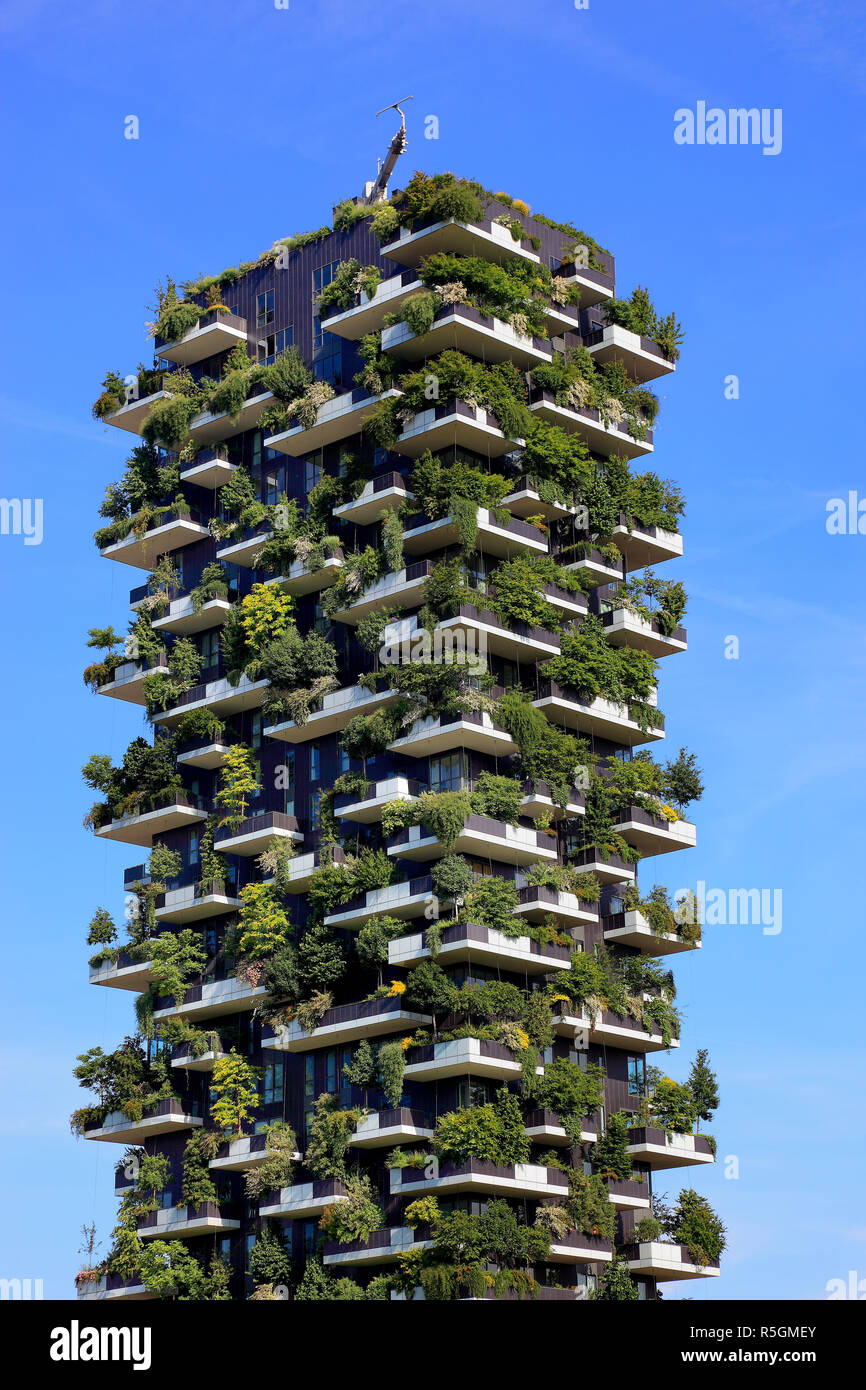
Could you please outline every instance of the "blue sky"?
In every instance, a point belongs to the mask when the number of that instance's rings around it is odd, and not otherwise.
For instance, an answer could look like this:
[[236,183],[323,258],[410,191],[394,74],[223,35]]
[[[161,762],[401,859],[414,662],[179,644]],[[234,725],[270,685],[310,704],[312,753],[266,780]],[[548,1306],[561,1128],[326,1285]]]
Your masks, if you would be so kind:
[[[697,850],[656,860],[660,882],[783,891],[783,930],[765,935],[760,925],[708,927],[705,948],[675,965],[687,1026],[669,1070],[681,1079],[697,1046],[708,1046],[724,1100],[713,1126],[721,1157],[736,1156],[740,1176],[727,1179],[724,1162],[696,1179],[727,1221],[730,1245],[721,1280],[668,1286],[668,1297],[820,1299],[828,1280],[866,1272],[866,1226],[856,1198],[863,1160],[858,974],[863,973],[863,907],[854,888],[863,826],[864,624],[861,595],[866,536],[827,534],[826,501],[865,488],[858,397],[862,373],[865,11],[851,0],[719,0],[711,6],[595,0],[578,12],[571,1],[404,0],[399,9],[314,0],[280,11],[266,1],[60,7],[36,0],[0,17],[8,209],[0,227],[8,325],[2,337],[0,494],[44,499],[43,543],[2,535],[3,894],[6,917],[0,1016],[0,1276],[44,1278],[47,1298],[70,1295],[81,1223],[96,1219],[104,1243],[111,1225],[114,1148],[72,1140],[64,1116],[84,1098],[69,1073],[77,1053],[96,1043],[112,1047],[132,1025],[131,999],[87,988],[85,927],[97,903],[120,913],[128,848],[95,843],[80,826],[89,798],[78,769],[93,750],[119,754],[139,729],[138,711],[89,695],[80,682],[87,628],[122,622],[131,574],[99,559],[91,540],[104,485],[122,472],[125,443],[89,418],[105,370],[131,371],[148,350],[143,328],[157,279],[193,277],[253,257],[278,238],[328,222],[333,201],[360,191],[393,132],[394,119],[374,112],[409,91],[409,147],[400,171],[452,169],[583,227],[616,254],[620,293],[646,283],[662,313],[674,308],[688,332],[679,372],[665,383],[655,465],[686,488],[685,559],[675,568],[691,593],[688,655],[665,660],[661,689],[670,745],[694,748],[706,775]],[[697,105],[783,109],[783,149],[675,145],[673,112]],[[439,141],[424,140],[424,116],[439,116]],[[139,116],[140,139],[122,138],[127,115]],[[739,400],[723,395],[728,375],[739,377]],[[739,638],[739,659],[725,659],[726,637]]]

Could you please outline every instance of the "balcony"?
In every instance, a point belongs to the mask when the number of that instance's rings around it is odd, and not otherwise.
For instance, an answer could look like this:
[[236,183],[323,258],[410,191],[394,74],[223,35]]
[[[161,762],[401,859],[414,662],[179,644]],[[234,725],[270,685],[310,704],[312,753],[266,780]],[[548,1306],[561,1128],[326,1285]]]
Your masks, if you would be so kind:
[[210,980],[187,990],[180,1005],[176,1005],[173,1000],[159,1000],[153,1016],[157,1022],[173,1019],[183,1019],[193,1022],[249,1010],[267,992],[264,986],[252,986],[244,980],[231,977],[220,980]]
[[583,345],[597,362],[604,363],[615,361],[622,362],[628,375],[640,384],[675,372],[675,364],[666,358],[654,340],[617,325],[610,325],[583,337]]
[[656,1127],[636,1127],[629,1130],[628,1152],[633,1159],[647,1164],[654,1170],[714,1163],[715,1156],[707,1138],[701,1135],[670,1133]]
[[214,1032],[210,1039],[212,1046],[205,1051],[197,1055],[192,1049],[191,1043],[183,1043],[179,1044],[172,1048],[171,1063],[172,1068],[189,1072],[204,1073],[212,1073],[217,1062],[223,1059],[227,1054],[219,1037]]
[[248,341],[247,320],[231,313],[220,313],[213,310],[203,312],[196,326],[173,343],[165,343],[158,338],[155,343],[155,352],[157,356],[185,366],[200,362]]
[[294,561],[285,574],[265,581],[266,586],[274,586],[285,592],[298,596],[321,591],[336,582],[344,565],[344,560],[341,554],[326,557],[323,565],[311,570],[303,561]]
[[519,890],[519,902],[513,913],[532,922],[540,922],[552,914],[556,916],[561,927],[567,928],[578,925],[592,925],[598,922],[597,904],[583,901],[574,894],[536,885],[529,885]]
[[[606,1238],[575,1231],[571,1231],[553,1240],[546,1260],[551,1263],[570,1264],[603,1263],[611,1262],[613,1257],[611,1242]],[[546,1292],[560,1297],[577,1296],[577,1290],[550,1288],[546,1290],[543,1288],[538,1291],[541,1296]]]
[[138,397],[111,414],[104,417],[103,424],[116,427],[134,434],[141,434],[141,428],[154,405],[170,397],[173,393],[163,388],[144,397]]
[[541,515],[550,520],[560,519],[575,514],[576,508],[559,502],[547,502],[543,501],[532,479],[525,475],[516,481],[513,491],[503,498],[502,505],[508,508],[514,517],[521,518]]
[[[435,956],[436,962],[441,965],[470,960],[474,963],[521,974],[543,974],[570,969],[571,950],[550,944],[542,945],[526,935],[509,936],[478,924],[459,922],[444,928],[441,945]],[[397,938],[388,943],[388,961],[390,966],[410,968],[433,957],[424,932]]]
[[[536,527],[514,519],[503,525],[496,521],[494,513],[488,509],[479,507],[477,513],[477,533],[476,548],[483,553],[501,558],[509,558],[518,555],[549,553],[547,536]],[[411,554],[423,554],[459,544],[461,535],[451,515],[429,522],[421,515],[407,519],[403,540],[404,549]]]
[[134,961],[127,952],[120,951],[115,963],[89,967],[89,984],[121,989],[141,993],[147,990],[152,980],[152,960]]
[[542,781],[536,782],[523,782],[523,797],[521,805],[521,814],[528,817],[539,817],[551,812],[557,818],[574,818],[585,815],[585,795],[573,787],[569,789],[566,804],[564,809],[554,801],[548,784]]
[[343,1184],[334,1178],[291,1185],[270,1193],[260,1203],[259,1214],[263,1219],[285,1217],[296,1219],[308,1219],[320,1216],[326,1208],[346,1200],[348,1195]]
[[365,334],[382,330],[387,316],[400,310],[407,299],[423,291],[425,287],[414,271],[406,271],[390,276],[378,284],[373,295],[360,291],[359,303],[345,310],[330,313],[327,307],[320,316],[322,325],[326,331],[344,339],[357,340]]
[[315,1028],[309,1031],[302,1027],[296,1018],[274,1032],[273,1037],[263,1039],[262,1046],[268,1050],[296,1053],[306,1052],[397,1032],[411,1032],[432,1022],[428,1015],[407,1010],[402,1005],[400,996],[337,1006],[326,1011]]
[[[209,1163],[209,1168],[217,1172],[246,1172],[264,1163],[272,1154],[267,1148],[267,1134],[259,1134],[251,1136],[245,1136],[222,1144],[218,1150],[216,1155]],[[294,1162],[300,1162],[303,1156],[296,1151],[292,1157]]]
[[197,444],[214,444],[257,427],[264,412],[276,403],[272,391],[263,391],[260,384],[254,383],[250,388],[250,392],[236,416],[231,416],[226,412],[215,413],[208,410],[197,414],[190,423],[189,433]]
[[596,585],[618,581],[623,578],[621,565],[613,566],[610,562],[601,552],[591,545],[586,545],[584,554],[579,559],[570,561],[564,564],[564,568],[577,573],[583,572],[587,577],[589,583]]
[[603,919],[605,943],[629,946],[653,956],[669,955],[701,948],[701,941],[687,941],[675,933],[661,933],[655,930],[643,914],[636,909],[608,916]]
[[264,523],[260,523],[258,528],[253,529],[251,533],[239,541],[218,547],[216,551],[216,559],[224,563],[234,564],[246,568],[254,568],[257,555],[267,541],[273,539],[273,531],[264,528]]
[[[482,1076],[501,1081],[517,1079],[521,1074],[521,1066],[509,1049],[498,1043],[468,1037],[446,1042],[438,1042],[410,1049],[407,1055],[409,1059],[405,1072],[406,1080],[436,1081],[456,1076]],[[536,1073],[543,1076],[543,1067],[537,1067]]]
[[683,553],[683,538],[679,533],[667,531],[655,526],[644,527],[626,524],[625,518],[621,517],[620,523],[614,530],[610,538],[621,551],[624,557],[626,570],[630,571],[655,565],[674,558],[680,558]]
[[339,819],[369,824],[381,821],[383,807],[393,800],[416,801],[421,794],[430,789],[425,785],[401,774],[397,774],[373,783],[368,783],[363,792],[356,792],[335,796],[333,814]]
[[362,1115],[350,1141],[352,1147],[370,1149],[411,1143],[421,1140],[432,1139],[435,1126],[435,1119],[426,1112],[410,1108],[400,1107],[395,1109],[381,1110]]
[[[508,864],[529,864],[541,859],[554,861],[559,857],[556,841],[532,828],[512,825],[486,816],[471,814],[466,817],[463,828],[449,852],[492,859]],[[425,825],[414,825],[399,831],[388,841],[387,850],[389,857],[410,859],[415,863],[439,858],[446,852],[440,840]]]
[[517,621],[506,624],[488,609],[466,603],[460,605],[459,614],[438,623],[436,630],[445,633],[464,634],[456,648],[479,652],[488,652],[511,661],[533,663],[560,655],[561,648],[559,634]]
[[[660,1033],[644,1031],[634,1019],[605,1010],[599,1010],[591,1017],[585,1008],[578,1013],[571,1012],[555,1015],[552,1021],[554,1029],[558,1036],[573,1038],[579,1035],[598,1045],[644,1052],[669,1050]],[[673,1049],[680,1047],[679,1038],[672,1038],[668,1048]]]
[[624,646],[647,652],[657,658],[687,650],[687,630],[678,626],[670,636],[663,632],[655,618],[649,621],[640,615],[622,607],[617,607],[601,613],[601,619],[607,639],[614,646]]
[[96,835],[100,838],[152,848],[154,836],[163,834],[170,830],[199,823],[207,819],[210,803],[190,793],[179,791],[167,795],[157,808],[146,812],[134,813],[112,821],[96,830]]
[[433,570],[432,562],[421,560],[386,575],[364,590],[352,603],[333,614],[334,620],[355,626],[367,615],[393,605],[402,608],[417,607],[423,603],[428,579]]
[[390,1169],[391,1196],[407,1197],[411,1200],[422,1194],[476,1193],[502,1197],[513,1196],[535,1199],[548,1199],[565,1200],[568,1195],[568,1175],[559,1169],[530,1163],[502,1166],[484,1160],[472,1159],[457,1163],[445,1163],[440,1166],[438,1176],[428,1177],[423,1169]]
[[206,745],[201,745],[187,750],[178,754],[177,760],[179,765],[211,770],[221,767],[231,745],[220,741],[216,741]]
[[392,1227],[373,1232],[367,1240],[359,1240],[346,1243],[326,1242],[324,1248],[323,1263],[329,1267],[377,1265],[398,1262],[411,1252],[429,1248],[433,1241],[421,1238],[421,1234],[408,1227]]
[[384,915],[410,920],[426,914],[434,900],[430,874],[413,879],[391,884],[385,887],[368,891],[347,902],[325,916],[325,925],[356,929],[375,916]]
[[696,825],[684,820],[669,820],[663,815],[655,815],[639,807],[631,806],[621,811],[617,816],[614,830],[647,857],[696,846]]
[[224,883],[215,880],[206,884],[189,884],[159,895],[156,899],[155,913],[157,921],[184,924],[236,911],[242,906],[240,899],[226,893]]
[[691,1262],[687,1246],[659,1241],[642,1243],[626,1247],[622,1253],[627,1261],[629,1269],[633,1274],[653,1277],[660,1281],[719,1276],[720,1272],[719,1264],[699,1265]]
[[148,1213],[138,1220],[138,1234],[142,1239],[155,1238],[167,1240],[221,1234],[240,1230],[240,1221],[222,1216],[218,1202],[209,1201],[196,1204],[187,1204],[163,1208]]
[[373,479],[366,484],[358,497],[333,509],[333,516],[341,521],[353,523],[357,525],[369,525],[377,521],[383,511],[397,510],[403,505],[414,501],[414,496],[409,490],[405,479],[400,473],[390,472]]
[[423,259],[437,252],[446,251],[461,255],[476,256],[499,263],[518,258],[540,265],[540,257],[529,247],[513,239],[509,229],[489,219],[485,218],[471,224],[452,220],[432,221],[413,230],[403,227],[395,240],[382,246],[379,254],[406,266],[418,266]]
[[607,1179],[605,1184],[608,1190],[609,1201],[618,1210],[625,1210],[648,1211],[651,1204],[650,1192],[647,1182],[637,1178],[628,1180]]
[[563,278],[567,285],[577,287],[580,291],[580,308],[584,309],[596,305],[614,297],[615,285],[612,260],[606,258],[611,267],[610,273],[578,265],[574,262],[563,263],[555,273],[559,277]]
[[77,1300],[82,1301],[140,1301],[153,1299],[158,1296],[148,1292],[145,1286],[135,1277],[128,1278],[115,1275],[104,1275],[96,1279],[77,1284]]
[[86,1127],[84,1137],[89,1140],[121,1143],[127,1145],[139,1145],[154,1136],[181,1132],[201,1126],[203,1122],[201,1116],[193,1113],[185,1102],[174,1098],[159,1101],[154,1108],[137,1120],[131,1120],[122,1111],[112,1112],[100,1123]]
[[182,483],[189,483],[208,490],[215,490],[226,484],[237,470],[237,465],[229,460],[223,449],[205,447],[196,454],[194,461],[181,467],[180,478]]
[[196,541],[211,537],[208,527],[195,520],[192,512],[176,517],[146,531],[140,537],[132,533],[125,538],[109,545],[100,551],[100,556],[145,570],[153,570],[159,557],[180,549]]
[[393,703],[398,697],[396,692],[386,687],[377,691],[370,691],[364,687],[355,685],[333,691],[323,697],[320,708],[311,712],[306,723],[301,724],[288,720],[266,727],[265,736],[292,743],[302,743],[342,731],[357,714],[367,714]]
[[335,395],[319,407],[316,424],[309,428],[298,425],[265,439],[265,447],[293,457],[299,457],[360,433],[365,420],[376,408],[380,401],[399,397],[401,392],[393,388],[377,396],[371,396],[361,387]]
[[187,595],[171,601],[168,613],[164,616],[153,620],[153,628],[158,631],[167,631],[177,635],[184,636],[220,626],[225,622],[232,605],[228,600],[219,598],[209,599],[197,610],[191,597]]
[[627,883],[633,881],[635,874],[635,866],[612,852],[605,857],[597,846],[590,846],[577,852],[570,858],[570,864],[577,872],[595,874],[602,884],[611,883]]
[[491,363],[510,361],[523,370],[552,361],[553,350],[549,339],[518,333],[506,322],[463,304],[441,306],[427,332],[416,335],[406,322],[399,322],[382,330],[382,351],[413,362],[423,361],[447,349],[453,349]]
[[407,733],[390,744],[389,749],[395,753],[404,753],[411,757],[423,758],[460,747],[473,751],[489,753],[494,756],[506,757],[519,751],[508,732],[496,726],[486,711],[466,712],[456,719],[445,716],[430,716],[416,721]]
[[260,707],[265,701],[270,686],[266,680],[251,681],[244,674],[237,685],[232,685],[226,677],[195,686],[180,697],[177,704],[164,712],[153,714],[154,722],[170,727],[177,725],[190,710],[205,708],[220,716],[236,714]]
[[[524,1127],[527,1135],[534,1143],[568,1148],[571,1142],[560,1117],[556,1112],[545,1109],[537,1109],[526,1114]],[[589,1117],[583,1117],[581,1121],[580,1140],[587,1143],[595,1142],[599,1136],[597,1122]]]
[[[288,881],[286,887],[288,893],[306,893],[317,870],[328,865],[342,865],[345,861],[344,850],[337,845],[326,849],[298,856],[288,863]],[[266,878],[265,882],[274,882]]]
[[525,441],[519,438],[511,439],[500,428],[497,418],[483,407],[471,405],[459,399],[437,404],[415,414],[404,426],[392,450],[415,459],[429,449],[434,453],[445,449],[462,448],[493,458],[512,452],[515,448],[522,447]]
[[593,452],[606,456],[611,454],[628,459],[646,456],[654,451],[652,431],[648,431],[644,440],[636,439],[628,431],[623,422],[607,423],[596,409],[588,406],[577,410],[556,404],[553,393],[536,390],[530,394],[530,411],[548,423],[559,426],[567,432],[579,435]]
[[[601,696],[588,700],[572,689],[560,687],[554,681],[541,685],[538,696],[532,703],[552,722],[582,733],[590,733],[617,743],[633,746],[660,740],[665,737],[664,726],[642,730],[637,721],[630,716],[628,707],[608,700]],[[646,702],[654,708],[658,699],[653,691],[653,698]]]
[[303,841],[296,817],[275,811],[267,811],[247,817],[238,827],[226,827],[217,830],[215,838],[215,849],[221,853],[232,854],[247,857],[260,855],[266,850],[273,839],[285,839],[297,844]]
[[155,674],[169,674],[166,652],[161,652],[152,664],[145,661],[134,661],[124,662],[116,668],[112,679],[99,686],[98,694],[145,706],[144,681],[147,676]]

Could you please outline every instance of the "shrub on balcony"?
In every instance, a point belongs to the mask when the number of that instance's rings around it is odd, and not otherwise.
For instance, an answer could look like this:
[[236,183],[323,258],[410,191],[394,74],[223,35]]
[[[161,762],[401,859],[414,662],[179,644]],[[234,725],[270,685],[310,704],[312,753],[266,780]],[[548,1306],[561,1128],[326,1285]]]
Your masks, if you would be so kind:
[[207,400],[206,391],[194,381],[187,369],[181,368],[166,375],[163,381],[163,387],[169,394],[155,403],[150,409],[141,429],[141,433],[146,443],[154,447],[162,446],[170,450],[180,450],[186,445],[192,420],[205,407]]
[[[104,793],[105,818],[97,818],[99,824],[126,815],[150,810],[181,787],[181,779],[177,770],[174,738],[169,732],[156,734],[152,745],[143,737],[135,738],[126,749],[120,767],[115,767],[106,755],[92,755],[82,769],[82,776],[88,786]],[[84,824],[95,824],[92,811]]]
[[210,1159],[213,1158],[219,1145],[219,1137],[214,1131],[199,1129],[192,1133],[184,1148],[183,1159],[181,1202],[190,1205],[198,1205],[202,1203],[217,1200],[217,1190],[208,1166]]
[[250,962],[268,961],[281,946],[285,944],[290,925],[289,920],[275,887],[262,882],[250,881],[239,892],[242,904],[239,914],[239,929],[238,948],[243,957]]
[[[443,252],[425,258],[419,269],[419,277],[425,285],[436,288],[445,302],[449,302],[457,288],[464,288],[463,300],[486,315],[491,315],[514,325],[520,331],[547,338],[548,331],[543,301],[551,296],[554,281],[547,268],[520,261],[505,265],[498,265],[482,258]],[[565,289],[565,303],[575,300],[575,290]]]
[[454,220],[464,222],[475,222],[481,219],[490,196],[478,182],[458,178],[451,172],[430,176],[417,170],[405,188],[393,196],[392,203],[402,224],[410,227],[423,218],[438,221]]
[[89,963],[92,968],[98,968],[107,963],[112,963],[117,960],[118,950],[113,944],[117,939],[117,931],[112,915],[105,909],[100,907],[96,909],[93,917],[90,922],[86,941],[89,946],[99,946],[103,948],[90,959]]
[[560,892],[573,894],[585,902],[598,902],[600,897],[600,883],[595,873],[581,873],[569,865],[538,861],[526,867],[523,871],[528,885],[544,887]]
[[215,1254],[211,1257],[208,1269],[189,1250],[183,1240],[151,1240],[142,1245],[140,1257],[140,1272],[142,1281],[150,1294],[161,1299],[175,1299],[183,1301],[226,1301],[230,1300],[229,1285],[232,1269],[227,1261]]
[[673,1241],[686,1245],[690,1261],[701,1266],[717,1263],[727,1244],[725,1226],[706,1198],[691,1189],[682,1189],[677,1203],[669,1217],[663,1224],[665,1231]]
[[212,1078],[211,1092],[213,1099],[210,1109],[210,1114],[216,1127],[229,1140],[243,1136],[245,1124],[253,1121],[255,1108],[259,1105],[258,1071],[233,1049],[215,1062]]
[[434,1136],[434,1148],[444,1161],[458,1163],[471,1159],[485,1160],[501,1166],[509,1166],[528,1161],[531,1144],[524,1130],[519,1099],[502,1086],[497,1092],[495,1102],[461,1109],[442,1115],[438,1119]]
[[142,687],[145,698],[147,713],[149,717],[168,708],[195,685],[201,672],[202,658],[195,644],[191,639],[183,637],[175,640],[168,657],[168,674],[156,673],[144,676]]
[[380,268],[372,265],[362,266],[358,259],[353,257],[340,263],[330,282],[322,291],[318,299],[318,311],[333,306],[345,311],[352,306],[362,291],[371,297],[382,279]]
[[570,1142],[574,1146],[580,1143],[583,1117],[594,1115],[604,1102],[604,1086],[606,1075],[603,1067],[593,1063],[584,1068],[560,1056],[545,1065],[544,1075],[539,1082],[537,1096],[539,1105],[556,1113],[560,1116]]
[[632,1277],[625,1260],[615,1257],[611,1263],[605,1265],[596,1287],[589,1292],[588,1299],[595,1301],[637,1301],[640,1296],[637,1284]]
[[565,1204],[565,1209],[574,1229],[584,1234],[612,1239],[616,1229],[616,1211],[609,1199],[607,1188],[599,1176],[586,1174],[573,1168],[569,1173],[569,1196]]
[[363,968],[376,971],[380,989],[383,984],[383,971],[389,962],[388,951],[388,944],[405,933],[406,923],[401,919],[384,915],[371,918],[361,927],[356,937],[355,946],[358,959]]
[[475,881],[474,873],[465,858],[459,855],[447,855],[436,861],[432,868],[432,879],[434,894],[447,901],[452,901],[458,897],[465,897]]
[[259,1199],[266,1191],[275,1190],[293,1184],[294,1156],[298,1148],[296,1136],[291,1126],[281,1120],[269,1125],[266,1132],[265,1157],[262,1162],[249,1168],[245,1175],[245,1193],[248,1198]]
[[564,810],[577,770],[588,762],[588,749],[585,741],[568,734],[550,723],[541,711],[535,708],[523,692],[512,687],[496,703],[496,720],[505,728],[519,748],[515,769],[518,775],[534,782],[543,781],[548,784],[554,803]]
[[646,288],[638,286],[627,300],[611,299],[604,305],[608,323],[622,326],[639,335],[651,338],[658,344],[666,358],[673,362],[679,361],[680,347],[685,335],[673,312],[660,318]]
[[103,420],[127,404],[127,386],[121,374],[109,371],[101,384],[103,389],[92,406],[92,414],[94,419]]
[[512,485],[505,476],[497,473],[485,472],[462,460],[447,462],[427,450],[414,462],[409,479],[409,486],[423,513],[432,521],[448,515],[455,499],[460,498],[473,502],[478,506],[493,509],[498,507]]
[[346,1181],[347,1200],[336,1203],[326,1208],[318,1224],[326,1237],[341,1244],[346,1244],[356,1241],[367,1241],[374,1231],[384,1228],[385,1217],[381,1207],[375,1202],[370,1178],[365,1174],[359,1174]]
[[207,958],[200,932],[184,929],[179,932],[163,932],[153,940],[151,952],[153,982],[148,993],[151,1010],[154,999],[161,996],[170,996],[179,1007],[193,978],[201,974],[206,964]]
[[151,337],[160,339],[167,343],[176,343],[197,326],[200,316],[210,312],[229,312],[225,305],[214,304],[205,308],[189,300],[180,298],[173,280],[169,276],[164,289],[161,284],[156,287],[157,302],[155,309],[157,316],[155,321],[147,325]]
[[337,1095],[323,1093],[317,1097],[310,1121],[308,1146],[305,1156],[305,1162],[317,1180],[334,1179],[344,1182],[349,1176],[347,1158],[351,1141],[360,1118],[360,1110],[341,1107]]
[[268,1222],[257,1234],[248,1258],[248,1270],[256,1285],[280,1285],[287,1286],[292,1282],[293,1267],[285,1232],[282,1226],[276,1222]]
[[219,826],[236,830],[241,826],[247,815],[250,799],[255,797],[262,789],[260,779],[260,769],[251,748],[242,743],[232,744],[227,752],[220,769],[216,801],[223,813]]
[[519,900],[518,890],[513,880],[491,874],[477,878],[466,895],[465,915],[468,920],[477,922],[489,930],[499,932],[511,938],[527,934],[527,924],[513,914]]
[[221,742],[226,733],[226,724],[211,710],[204,706],[186,713],[179,722],[175,732],[178,744],[203,745]]

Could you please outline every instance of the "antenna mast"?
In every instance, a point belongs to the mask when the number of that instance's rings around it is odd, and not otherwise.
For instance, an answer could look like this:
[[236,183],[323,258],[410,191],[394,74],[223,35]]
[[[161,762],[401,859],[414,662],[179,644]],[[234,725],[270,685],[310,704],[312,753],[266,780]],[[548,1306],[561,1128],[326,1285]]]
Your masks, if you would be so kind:
[[401,118],[401,126],[392,140],[384,161],[380,167],[375,181],[367,184],[365,192],[360,201],[364,204],[370,205],[387,198],[387,184],[398,158],[406,148],[406,129],[405,116],[399,103],[415,98],[409,95],[377,112],[377,116],[392,109],[397,111]]

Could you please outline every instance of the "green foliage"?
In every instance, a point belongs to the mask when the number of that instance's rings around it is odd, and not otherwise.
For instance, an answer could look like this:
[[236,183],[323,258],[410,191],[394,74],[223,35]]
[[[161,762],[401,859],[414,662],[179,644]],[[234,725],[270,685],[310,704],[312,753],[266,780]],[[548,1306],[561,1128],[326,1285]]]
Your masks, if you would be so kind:
[[239,915],[239,949],[242,955],[252,961],[267,961],[285,944],[290,924],[275,886],[261,882],[251,881],[239,891],[242,904]]
[[217,1190],[208,1166],[209,1161],[214,1155],[216,1146],[214,1142],[215,1136],[212,1131],[198,1129],[193,1132],[185,1145],[183,1159],[182,1202],[193,1205],[216,1200]]
[[330,306],[335,306],[341,310],[346,310],[356,302],[361,291],[372,297],[381,279],[381,272],[378,267],[372,265],[364,266],[354,257],[340,263],[330,282],[322,291],[318,299],[319,311]]
[[617,1112],[608,1116],[605,1132],[594,1145],[592,1151],[592,1163],[596,1171],[604,1175],[609,1175],[619,1180],[628,1180],[632,1174],[632,1161],[628,1151],[629,1140],[628,1129],[628,1121],[625,1112]]
[[696,1133],[699,1129],[700,1121],[711,1122],[715,1111],[719,1104],[719,1094],[716,1074],[710,1068],[708,1050],[699,1048],[690,1069],[688,1083],[692,1098],[696,1123]]
[[625,1260],[615,1257],[610,1263],[605,1265],[596,1287],[589,1292],[588,1299],[595,1301],[637,1301],[639,1297],[638,1287],[631,1274]]
[[341,1109],[338,1096],[324,1093],[316,1099],[314,1111],[310,1121],[308,1146],[305,1156],[305,1162],[317,1179],[334,1179],[345,1181],[348,1177],[347,1157],[350,1142],[360,1117],[358,1109]]
[[444,1114],[438,1118],[434,1139],[434,1147],[444,1161],[459,1163],[471,1158],[485,1160],[503,1166],[527,1162],[531,1144],[525,1134],[519,1100],[503,1087],[498,1091],[495,1104],[476,1105]]
[[379,1048],[377,1060],[382,1091],[392,1109],[396,1108],[401,1104],[406,1063],[405,1051],[400,1041],[393,1041],[382,1044]]
[[347,1200],[335,1203],[324,1211],[319,1224],[327,1237],[342,1244],[368,1240],[373,1232],[385,1226],[385,1215],[373,1198],[373,1191],[370,1179],[366,1174],[360,1174],[346,1181]]
[[466,917],[491,930],[500,932],[507,936],[517,937],[525,933],[525,923],[513,914],[519,900],[518,890],[513,880],[490,874],[478,878],[466,895]]
[[256,1070],[233,1049],[215,1062],[211,1088],[215,1098],[210,1107],[210,1113],[216,1127],[224,1132],[227,1138],[232,1139],[243,1135],[245,1124],[252,1119],[252,1113],[259,1100]]
[[435,862],[432,868],[432,880],[434,893],[440,898],[449,901],[467,895],[475,880],[473,871],[463,855],[445,855]]
[[716,1263],[726,1246],[726,1228],[705,1197],[690,1189],[682,1189],[673,1212],[668,1232],[675,1241],[687,1246],[690,1260],[695,1264],[704,1265]]
[[191,980],[202,972],[207,960],[201,933],[190,929],[184,929],[179,932],[163,932],[154,940],[151,952],[152,991],[155,996],[172,996],[177,1007],[181,1004]]
[[657,313],[646,288],[637,286],[627,300],[611,299],[605,305],[608,322],[622,326],[638,334],[655,340],[668,360],[674,362],[679,361],[680,347],[685,335],[673,312],[662,318]]
[[261,791],[260,772],[251,748],[240,742],[229,747],[220,769],[220,780],[216,800],[224,813],[219,825],[238,829],[246,817],[249,800]]
[[292,1279],[292,1263],[284,1230],[277,1222],[268,1222],[258,1233],[248,1259],[248,1271],[256,1284],[283,1285],[288,1286]]

